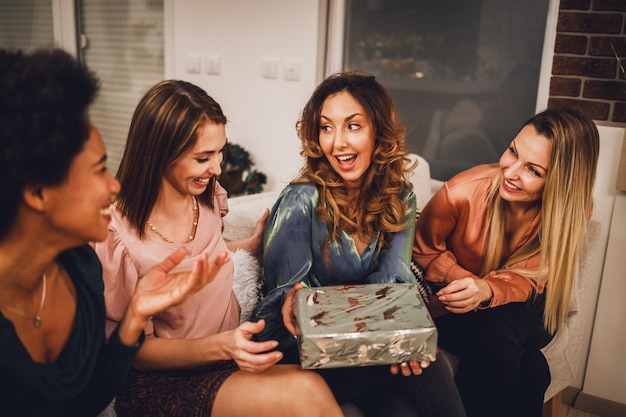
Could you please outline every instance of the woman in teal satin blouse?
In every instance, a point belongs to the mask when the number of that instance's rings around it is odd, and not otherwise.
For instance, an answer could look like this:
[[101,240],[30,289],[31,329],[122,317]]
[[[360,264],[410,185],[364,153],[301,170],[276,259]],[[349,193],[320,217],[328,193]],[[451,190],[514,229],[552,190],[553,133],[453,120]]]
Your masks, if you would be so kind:
[[[256,336],[259,340],[278,339],[286,361],[297,361],[292,314],[292,300],[296,291],[304,285],[314,287],[343,284],[402,283],[415,282],[410,267],[416,212],[416,199],[407,175],[411,168],[405,145],[405,130],[400,122],[391,95],[371,75],[349,72],[331,75],[318,86],[304,108],[297,128],[305,161],[301,174],[282,191],[271,212],[265,233],[263,262],[266,295],[253,313],[253,320],[265,319],[265,330]],[[381,397],[386,389],[395,393],[389,400],[406,402],[408,409],[401,410],[402,415],[437,416],[454,416],[465,415],[451,375],[444,366],[413,361],[398,366],[386,367],[341,368],[320,370],[340,403],[348,401],[355,403],[368,415],[391,415],[387,397]]]

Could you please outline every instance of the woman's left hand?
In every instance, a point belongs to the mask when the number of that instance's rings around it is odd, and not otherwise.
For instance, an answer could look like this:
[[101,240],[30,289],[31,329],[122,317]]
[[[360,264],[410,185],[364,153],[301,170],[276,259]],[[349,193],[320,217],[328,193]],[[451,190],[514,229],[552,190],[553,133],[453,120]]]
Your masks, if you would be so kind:
[[411,360],[411,361],[398,364],[393,364],[389,367],[392,374],[396,375],[400,373],[405,376],[416,375],[420,375],[425,367],[426,368],[430,365],[430,361],[423,361],[419,362],[415,360]]
[[266,209],[256,223],[252,235],[249,237],[238,241],[226,242],[228,248],[231,252],[235,252],[238,249],[243,249],[255,256],[261,256],[263,251],[263,237],[267,222],[270,214],[269,209]]
[[436,293],[437,298],[443,303],[446,309],[451,312],[459,314],[469,312],[477,309],[481,303],[485,303],[491,300],[493,293],[489,284],[485,281],[478,278],[466,277],[452,282]]

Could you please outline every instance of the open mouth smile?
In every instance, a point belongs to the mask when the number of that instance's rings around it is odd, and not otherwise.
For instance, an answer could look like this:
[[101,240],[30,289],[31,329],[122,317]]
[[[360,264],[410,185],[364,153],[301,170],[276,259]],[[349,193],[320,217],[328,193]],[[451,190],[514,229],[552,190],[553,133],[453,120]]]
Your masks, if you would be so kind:
[[504,182],[505,188],[515,191],[521,191],[521,188],[518,187],[513,184],[507,180],[505,178]]

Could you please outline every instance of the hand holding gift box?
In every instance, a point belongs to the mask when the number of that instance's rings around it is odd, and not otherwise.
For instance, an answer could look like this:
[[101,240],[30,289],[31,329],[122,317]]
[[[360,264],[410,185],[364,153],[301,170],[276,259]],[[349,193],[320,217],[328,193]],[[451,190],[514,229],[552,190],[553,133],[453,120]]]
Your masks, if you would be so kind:
[[296,292],[294,309],[298,331],[298,341],[302,368],[321,368],[344,367],[391,364],[418,360],[434,361],[437,343],[437,331],[416,286],[412,284],[369,284],[362,285],[327,286],[316,288],[302,288]]

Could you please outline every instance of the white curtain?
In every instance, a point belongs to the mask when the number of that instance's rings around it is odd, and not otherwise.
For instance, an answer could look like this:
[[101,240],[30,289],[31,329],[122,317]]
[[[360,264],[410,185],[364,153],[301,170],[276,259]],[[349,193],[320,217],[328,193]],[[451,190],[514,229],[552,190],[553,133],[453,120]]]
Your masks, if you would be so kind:
[[[75,3],[71,1],[56,1],[56,7],[79,7],[75,14],[78,18],[77,29],[81,40],[78,55],[100,79],[101,90],[91,110],[91,120],[100,131],[106,145],[109,156],[109,167],[114,175],[117,170],[122,154],[132,114],[140,98],[150,86],[164,78],[164,13],[163,0],[82,0]],[[73,32],[73,22],[53,18],[54,0],[0,0],[0,48],[23,50],[27,52],[39,48],[51,47],[55,45],[54,37],[55,25],[72,25],[61,29]]]
[[120,161],[133,112],[140,99],[149,87],[164,78],[163,0],[81,0],[79,13],[80,19],[79,29],[83,35],[81,53],[82,58],[91,70],[95,71],[101,83],[101,89],[98,97],[91,109],[91,120],[99,130],[107,147],[109,158],[109,169],[115,174]]
[[38,48],[47,47],[51,47],[54,43],[53,33],[52,4],[50,0],[0,0],[0,48],[16,50],[31,51]]

